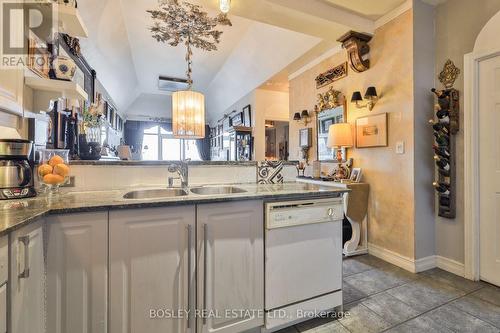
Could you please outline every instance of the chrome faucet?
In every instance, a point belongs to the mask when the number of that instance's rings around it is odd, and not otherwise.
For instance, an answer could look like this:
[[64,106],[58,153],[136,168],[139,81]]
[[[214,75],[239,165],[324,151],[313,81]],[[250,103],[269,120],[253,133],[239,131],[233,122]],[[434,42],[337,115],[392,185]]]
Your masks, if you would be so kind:
[[188,164],[184,162],[180,162],[180,164],[172,164],[168,166],[168,172],[173,173],[175,173],[179,176],[175,177],[169,177],[168,180],[168,187],[172,189],[175,178],[176,179],[180,179],[182,188],[187,188],[188,186]]

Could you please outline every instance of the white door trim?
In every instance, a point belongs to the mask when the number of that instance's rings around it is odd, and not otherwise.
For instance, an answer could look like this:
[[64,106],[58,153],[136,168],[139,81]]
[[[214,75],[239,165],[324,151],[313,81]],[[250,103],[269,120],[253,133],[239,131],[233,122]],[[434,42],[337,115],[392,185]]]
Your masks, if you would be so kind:
[[476,281],[480,279],[480,215],[479,202],[480,198],[479,177],[479,104],[478,95],[479,97],[479,66],[480,62],[500,55],[500,49],[496,49],[485,53],[469,53],[464,56],[464,147],[465,151],[464,158],[464,211],[464,227],[465,277]]

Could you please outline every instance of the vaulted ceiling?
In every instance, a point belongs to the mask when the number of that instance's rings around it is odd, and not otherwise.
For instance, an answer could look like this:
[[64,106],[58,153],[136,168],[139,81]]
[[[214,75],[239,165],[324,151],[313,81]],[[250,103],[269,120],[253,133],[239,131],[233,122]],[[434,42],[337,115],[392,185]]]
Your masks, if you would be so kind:
[[[321,50],[335,46],[337,37],[351,29],[370,33],[374,31],[374,21],[407,0],[233,0],[230,16],[233,26],[220,28],[224,31],[218,51],[210,52],[194,50],[194,89],[205,92],[207,100],[207,112],[209,119],[216,119],[232,104],[279,73],[281,78],[287,77],[283,73],[291,65],[314,55]],[[152,23],[150,16],[145,10],[157,8],[158,0],[86,0],[79,3],[81,14],[89,30],[89,38],[81,40],[84,55],[96,70],[99,78],[114,100],[119,110],[129,118],[154,117],[170,117],[170,94],[158,90],[157,84],[158,76],[184,77],[186,69],[184,57],[186,51],[183,46],[173,47],[157,43],[151,36],[148,30]],[[189,2],[200,4],[213,16],[218,15],[218,0],[193,0]]]

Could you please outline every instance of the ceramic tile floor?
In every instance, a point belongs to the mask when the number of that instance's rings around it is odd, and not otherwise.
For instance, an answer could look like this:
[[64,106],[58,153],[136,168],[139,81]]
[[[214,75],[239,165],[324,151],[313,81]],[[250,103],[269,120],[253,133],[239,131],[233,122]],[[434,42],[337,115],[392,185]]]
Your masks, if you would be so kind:
[[435,269],[418,274],[413,274],[372,256],[366,255],[344,260],[344,311],[349,312],[349,316],[338,320],[328,319],[313,319],[282,331],[278,333],[295,333],[299,332],[316,333],[332,333],[336,332],[347,333],[396,332],[423,332],[427,333],[436,332],[500,332],[500,288],[481,282],[473,282],[439,269]]

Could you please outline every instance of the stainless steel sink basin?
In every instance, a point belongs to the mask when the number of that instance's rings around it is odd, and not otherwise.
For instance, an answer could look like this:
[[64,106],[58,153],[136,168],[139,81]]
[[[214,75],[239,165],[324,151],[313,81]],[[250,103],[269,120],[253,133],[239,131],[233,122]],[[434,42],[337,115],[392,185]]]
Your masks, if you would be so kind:
[[191,192],[195,194],[202,195],[213,195],[232,194],[243,193],[248,192],[245,190],[237,187],[231,186],[204,186],[202,187],[196,187],[191,189]]
[[125,199],[143,199],[164,198],[184,196],[188,195],[188,192],[182,189],[172,188],[165,189],[158,189],[142,190],[134,191],[126,193],[123,197]]

